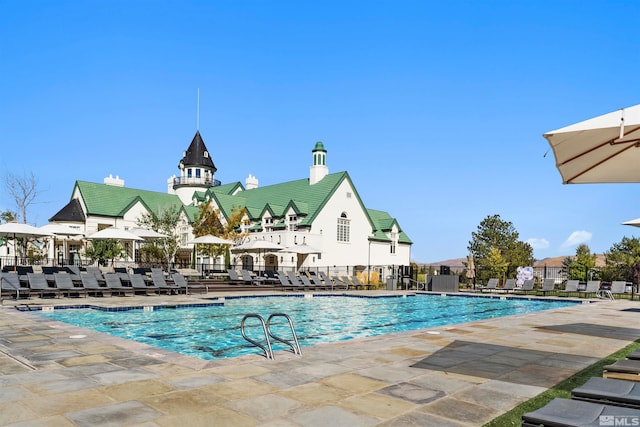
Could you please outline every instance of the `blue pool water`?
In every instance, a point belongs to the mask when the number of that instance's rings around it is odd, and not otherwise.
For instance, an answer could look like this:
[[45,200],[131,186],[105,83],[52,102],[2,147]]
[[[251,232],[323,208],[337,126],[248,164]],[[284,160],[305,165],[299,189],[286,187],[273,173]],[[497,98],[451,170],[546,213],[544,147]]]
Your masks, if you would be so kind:
[[[158,309],[151,311],[136,309],[124,311],[106,311],[89,308],[37,312],[42,316],[207,360],[260,353],[260,350],[246,342],[241,336],[240,326],[243,315],[256,312],[266,319],[271,314],[277,312],[287,313],[294,322],[301,346],[393,333],[510,315],[522,314],[572,305],[576,302],[528,299],[424,295],[416,296],[363,298],[343,296],[287,297],[257,297],[227,298],[222,305],[192,308]],[[264,336],[257,320],[251,318],[245,323],[247,335],[259,341],[264,341]],[[287,321],[281,318],[272,320],[272,332],[285,337],[291,336]],[[272,342],[274,350],[284,348]]]

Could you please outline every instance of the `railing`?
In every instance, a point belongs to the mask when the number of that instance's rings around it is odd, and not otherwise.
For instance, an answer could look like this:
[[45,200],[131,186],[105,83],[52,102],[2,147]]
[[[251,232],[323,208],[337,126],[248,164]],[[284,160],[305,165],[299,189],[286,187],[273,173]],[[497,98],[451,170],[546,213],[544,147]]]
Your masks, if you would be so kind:
[[222,181],[215,179],[210,178],[182,177],[175,177],[173,180],[173,186],[188,185],[195,185],[216,186],[220,186]]

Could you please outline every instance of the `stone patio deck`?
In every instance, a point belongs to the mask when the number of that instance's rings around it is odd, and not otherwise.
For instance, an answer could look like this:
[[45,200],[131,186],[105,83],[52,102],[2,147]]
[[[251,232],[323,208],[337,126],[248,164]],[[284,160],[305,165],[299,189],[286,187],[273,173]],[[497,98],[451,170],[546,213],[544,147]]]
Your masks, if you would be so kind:
[[[14,301],[5,301],[0,310],[0,425],[25,426],[324,426],[479,426],[640,337],[639,302],[620,300],[584,304],[537,313],[492,319],[303,348],[302,358],[281,350],[271,362],[258,354],[229,359],[206,361],[50,320],[13,309]],[[201,302],[199,296],[63,299],[49,300],[31,299],[29,303],[57,304],[76,303],[123,305]]]

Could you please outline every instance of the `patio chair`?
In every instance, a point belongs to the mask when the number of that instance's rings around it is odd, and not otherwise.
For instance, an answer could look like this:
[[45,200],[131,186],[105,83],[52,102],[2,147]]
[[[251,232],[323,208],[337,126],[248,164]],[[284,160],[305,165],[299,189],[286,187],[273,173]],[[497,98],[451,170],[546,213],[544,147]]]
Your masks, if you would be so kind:
[[142,275],[133,273],[128,275],[129,282],[134,291],[134,294],[154,295],[158,295],[162,292],[154,285],[147,283]]
[[[156,288],[161,292],[164,292],[168,294],[179,294],[179,287],[175,286],[173,282],[167,282],[165,278],[164,273],[161,269],[151,269],[151,281]],[[145,276],[139,275],[143,277]]]
[[584,290],[580,290],[578,291],[578,295],[584,294],[585,296],[590,294],[594,294],[595,296],[598,292],[600,287],[601,282],[598,280],[590,280],[589,282],[588,280]]
[[92,274],[96,277],[99,282],[105,280],[103,276],[102,272],[99,267],[86,267],[86,273],[91,274]]
[[241,277],[244,283],[246,284],[261,285],[265,284],[266,280],[265,278],[257,276],[251,274],[248,270],[244,269],[240,270]]
[[630,359],[621,359],[609,365],[604,366],[602,376],[605,378],[609,378],[636,381],[640,381],[640,360]]
[[3,296],[11,296],[19,300],[21,293],[23,297],[28,298],[30,294],[30,289],[27,287],[22,287],[21,282],[19,276],[16,272],[4,272],[0,274],[0,278],[1,290],[0,294]]
[[282,288],[286,290],[287,289],[293,289],[293,286],[284,272],[278,271],[276,274]]
[[56,292],[55,288],[50,287],[44,273],[27,273],[27,278],[30,290],[33,293],[39,293],[40,298],[44,298],[45,295],[56,297]]
[[322,281],[326,286],[332,290],[333,290],[335,284],[334,283],[323,271],[318,271],[318,273],[317,274]]
[[555,279],[551,278],[545,278],[539,291],[543,293],[543,295],[545,295],[549,292],[554,292],[555,290]]
[[[173,285],[178,292],[179,293],[189,294],[189,287],[188,280],[185,276],[177,272],[171,273],[171,282],[168,283],[174,282]],[[192,290],[197,289],[201,294],[202,290],[202,287],[192,287]]]
[[291,284],[292,289],[297,290],[304,290],[305,288],[304,284],[302,283],[296,274],[295,271],[290,271],[288,272],[287,273],[287,277],[289,281]]
[[112,295],[117,294],[122,296],[133,295],[135,294],[135,290],[129,286],[123,286],[120,277],[117,273],[105,273],[104,280]]
[[305,289],[314,290],[319,289],[315,284],[311,282],[309,278],[306,274],[302,273],[298,277],[302,284]]
[[636,417],[640,415],[640,411],[635,409],[582,401],[558,398],[554,398],[551,402],[539,409],[522,415],[522,427],[529,427],[552,426],[577,427],[596,426],[605,425],[600,423],[601,417],[609,417],[613,418],[617,417],[632,416]]
[[573,399],[633,408],[640,409],[640,383],[632,381],[627,381],[615,379],[596,377],[592,377],[583,385],[572,390],[571,393]]
[[487,283],[487,285],[480,287],[481,292],[487,291],[492,292],[497,290],[497,286],[499,282],[499,279],[495,278],[490,278]]
[[579,280],[567,280],[567,282],[564,289],[559,292],[559,295],[564,295],[568,296],[574,293],[577,294],[578,292]]
[[622,295],[626,294],[626,289],[627,285],[626,281],[612,281],[611,286],[610,292],[612,297],[615,298],[616,295]]
[[341,290],[347,290],[349,289],[350,281],[345,281],[344,279],[334,275],[335,276],[331,276],[332,281],[334,282],[334,286],[341,288],[343,289]]
[[237,284],[242,283],[245,281],[238,275],[238,271],[234,269],[228,269],[227,271],[229,275],[229,278],[231,282],[231,284]]
[[370,285],[365,283],[360,282],[360,281],[357,275],[356,274],[352,274],[354,275],[350,276],[351,280],[353,284],[356,288],[361,287],[364,289],[369,289]]
[[111,290],[106,286],[101,286],[98,281],[94,274],[83,273],[85,274],[80,274],[80,278],[84,289],[85,289],[87,296],[91,295],[98,296],[98,294],[103,297],[107,295],[104,294],[108,293],[110,297],[112,294]]
[[54,282],[59,294],[69,297],[73,295],[80,297],[83,293],[86,298],[88,292],[83,288],[78,288],[74,286],[71,276],[67,273],[54,273]]
[[509,292],[514,290],[515,288],[516,283],[516,279],[507,279],[505,282],[504,286],[501,288],[496,288],[496,291],[505,292]]
[[310,274],[310,279],[313,285],[318,289],[326,289],[324,290],[332,289],[332,284],[323,282],[317,274]]
[[526,294],[534,291],[535,279],[525,279],[522,286],[522,287],[518,289],[517,287],[514,291],[516,293],[521,293]]

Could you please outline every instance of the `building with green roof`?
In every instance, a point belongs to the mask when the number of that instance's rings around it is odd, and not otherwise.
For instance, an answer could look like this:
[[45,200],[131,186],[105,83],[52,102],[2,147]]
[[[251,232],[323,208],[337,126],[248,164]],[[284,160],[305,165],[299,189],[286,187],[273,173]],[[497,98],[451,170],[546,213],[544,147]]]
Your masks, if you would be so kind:
[[[244,184],[237,182],[223,184],[213,178],[217,168],[198,131],[179,163],[180,176],[171,176],[167,182],[167,193],[127,188],[119,177],[107,177],[102,184],[80,181],[75,183],[70,202],[50,219],[54,222],[63,223],[81,230],[87,235],[109,226],[127,229],[136,227],[138,219],[146,213],[160,214],[166,208],[177,208],[181,211],[180,234],[185,253],[190,254],[188,241],[192,239],[191,225],[196,219],[199,204],[208,203],[217,210],[223,223],[238,209],[243,209],[244,218],[241,226],[245,241],[265,240],[279,248],[260,252],[233,249],[232,264],[250,270],[304,269],[324,269],[332,274],[349,274],[375,265],[381,275],[387,274],[390,266],[410,265],[411,241],[396,219],[387,212],[366,207],[347,171],[329,173],[326,148],[322,142],[317,142],[313,148],[309,177],[262,187],[256,177],[249,175]],[[206,259],[198,259],[197,264],[213,262]]]

